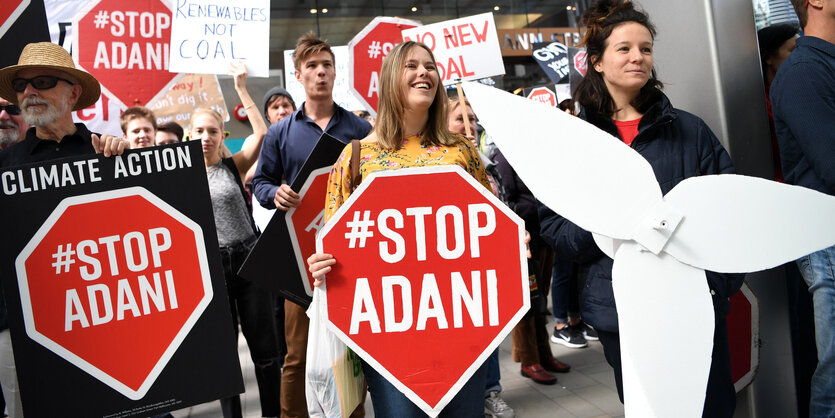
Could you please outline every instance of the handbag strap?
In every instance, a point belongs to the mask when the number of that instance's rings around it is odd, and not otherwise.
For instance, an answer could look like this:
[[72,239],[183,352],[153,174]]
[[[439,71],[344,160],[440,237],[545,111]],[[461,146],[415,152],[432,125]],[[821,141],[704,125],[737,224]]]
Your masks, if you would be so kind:
[[351,141],[352,148],[351,163],[350,161],[351,171],[351,176],[352,192],[358,187],[362,179],[359,171],[360,157],[360,140],[355,139]]

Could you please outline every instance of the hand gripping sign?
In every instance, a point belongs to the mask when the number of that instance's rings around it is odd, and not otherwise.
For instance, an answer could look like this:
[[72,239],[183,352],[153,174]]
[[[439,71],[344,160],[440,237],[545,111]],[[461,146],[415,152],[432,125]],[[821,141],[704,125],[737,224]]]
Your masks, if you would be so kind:
[[327,277],[327,318],[333,331],[352,349],[430,416],[437,416],[501,342],[529,308],[529,293],[523,221],[459,166],[444,166],[404,169],[371,173],[324,227],[317,238],[317,251],[333,254],[338,263]]
[[[202,229],[193,221],[144,188],[134,187],[63,199],[15,260],[25,327],[29,337],[134,401],[143,397],[213,298],[213,293]],[[117,215],[126,208],[132,208],[132,223],[126,223]],[[126,344],[139,339],[143,344]]]

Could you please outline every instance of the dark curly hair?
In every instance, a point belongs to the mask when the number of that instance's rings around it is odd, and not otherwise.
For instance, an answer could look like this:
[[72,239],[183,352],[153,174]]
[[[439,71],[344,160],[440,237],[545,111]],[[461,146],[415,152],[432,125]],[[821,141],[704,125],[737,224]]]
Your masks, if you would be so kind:
[[[576,87],[573,95],[582,107],[610,117],[617,110],[601,74],[594,69],[594,64],[602,57],[607,45],[607,40],[615,28],[624,23],[633,22],[641,24],[648,29],[654,41],[657,32],[648,15],[641,10],[637,10],[632,2],[628,0],[598,0],[581,16],[581,24],[586,27],[586,32],[581,45],[586,47],[586,58],[587,72],[584,78]],[[659,81],[653,67],[649,81],[641,89],[639,94],[631,104],[640,112],[644,113],[657,99],[663,84]]]

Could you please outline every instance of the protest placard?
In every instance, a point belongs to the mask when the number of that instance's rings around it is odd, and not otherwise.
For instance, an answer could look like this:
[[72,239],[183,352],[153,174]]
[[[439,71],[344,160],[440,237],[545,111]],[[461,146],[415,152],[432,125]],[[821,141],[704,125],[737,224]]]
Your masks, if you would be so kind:
[[315,234],[323,227],[324,205],[324,193],[327,187],[327,179],[331,167],[345,147],[344,143],[324,132],[318,141],[291,184],[291,188],[300,194],[300,203],[298,207],[286,212],[276,211],[238,273],[242,277],[277,293],[291,301],[305,307],[309,306],[312,299],[312,278],[308,272],[305,260],[315,249]]
[[564,45],[558,42],[552,42],[548,43],[534,43],[532,56],[551,81],[556,84],[567,83],[570,70],[568,48]]
[[171,29],[171,11],[167,3],[160,0],[137,2],[130,0],[97,0],[91,2],[73,18],[73,57],[79,68],[88,72],[100,82],[102,91],[123,110],[128,107],[145,105],[158,96],[179,76],[169,71],[169,44]]
[[428,415],[436,416],[464,385],[530,308],[530,289],[524,242],[524,222],[482,185],[457,165],[377,171],[366,177],[317,235],[317,252],[333,254],[337,262],[326,276],[327,314],[331,330],[357,354]]
[[413,28],[402,31],[403,41],[417,41],[426,44],[433,52],[443,85],[448,85],[465,80],[472,80],[504,74],[504,63],[502,58],[494,20],[492,13],[476,15]]
[[229,121],[229,114],[216,76],[211,74],[186,74],[171,87],[164,96],[148,105],[155,115],[157,124],[173,121],[185,127],[190,123],[191,112],[198,108],[209,108],[215,110],[222,116],[224,121]]
[[177,0],[174,4],[171,34],[171,71],[185,73],[216,74],[226,74],[229,61],[239,59],[245,62],[249,75],[256,77],[269,77],[269,41],[270,7],[269,0]]
[[[90,155],[4,169],[0,173],[0,210],[16,220],[6,225],[7,238],[0,241],[0,267],[24,415],[34,417],[121,417],[154,415],[242,392],[243,386],[212,211],[200,144],[193,142],[127,151],[123,156],[109,157]],[[122,213],[130,209],[131,216],[107,215]]]

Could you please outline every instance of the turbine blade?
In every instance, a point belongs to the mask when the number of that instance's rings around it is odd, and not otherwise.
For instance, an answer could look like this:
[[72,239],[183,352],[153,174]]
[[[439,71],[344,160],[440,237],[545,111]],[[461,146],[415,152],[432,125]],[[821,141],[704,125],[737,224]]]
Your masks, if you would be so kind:
[[722,272],[752,272],[774,267],[835,244],[835,197],[802,187],[787,185],[759,178],[737,175],[712,175],[685,179],[665,196],[664,200],[683,210],[684,217],[664,250],[682,262],[707,270]]
[[[701,417],[711,362],[714,322],[713,307],[704,271],[684,264],[667,254],[654,255],[633,242],[623,242],[617,251],[613,268],[613,288],[618,312],[624,392],[625,416],[630,417]],[[664,330],[663,338],[649,338],[648,328]]]
[[642,156],[607,133],[582,120],[551,107],[480,84],[468,82],[463,84],[466,95],[481,123],[522,180],[539,200],[558,213],[585,229],[614,238],[629,239],[636,223],[643,218],[643,214],[661,200],[661,192],[651,166]]

